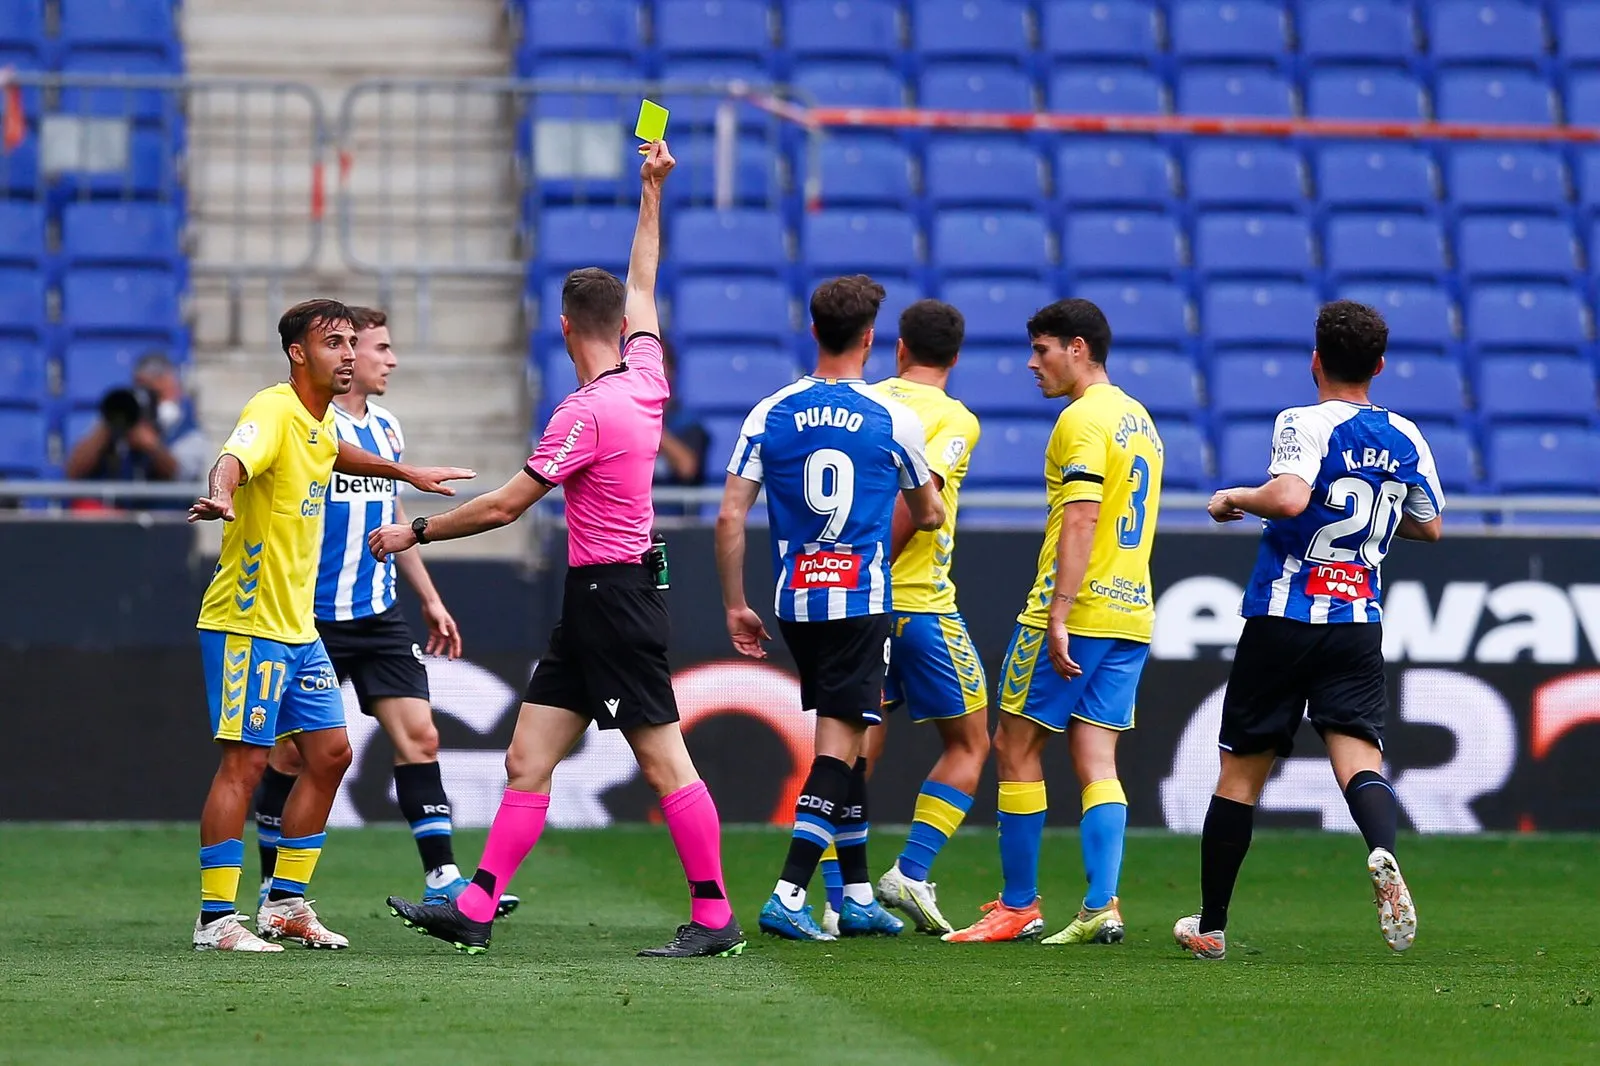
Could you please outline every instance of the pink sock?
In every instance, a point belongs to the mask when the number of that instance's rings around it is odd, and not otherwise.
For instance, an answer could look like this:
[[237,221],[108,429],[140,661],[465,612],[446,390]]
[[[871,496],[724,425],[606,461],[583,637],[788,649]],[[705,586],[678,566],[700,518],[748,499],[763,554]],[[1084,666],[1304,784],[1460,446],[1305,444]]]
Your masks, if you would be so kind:
[[691,920],[712,929],[721,929],[731,920],[732,914],[724,888],[720,849],[720,820],[715,804],[703,781],[697,781],[661,798],[661,809],[689,883],[691,898]]
[[[493,919],[501,895],[518,868],[536,844],[544,825],[550,800],[549,794],[525,792],[507,788],[492,823],[478,871],[471,884],[457,899],[457,906],[467,918],[477,921],[488,921]],[[480,885],[480,878],[486,874],[493,884],[492,893]]]

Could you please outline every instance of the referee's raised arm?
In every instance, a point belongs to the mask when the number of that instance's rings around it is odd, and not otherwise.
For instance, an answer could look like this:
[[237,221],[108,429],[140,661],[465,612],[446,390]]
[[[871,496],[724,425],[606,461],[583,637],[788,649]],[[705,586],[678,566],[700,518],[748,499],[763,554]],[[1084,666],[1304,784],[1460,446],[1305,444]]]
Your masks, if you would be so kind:
[[639,217],[630,254],[625,300],[625,329],[628,335],[644,333],[660,337],[659,317],[655,292],[660,260],[660,219],[663,182],[676,164],[664,140],[650,143],[641,168],[642,188]]

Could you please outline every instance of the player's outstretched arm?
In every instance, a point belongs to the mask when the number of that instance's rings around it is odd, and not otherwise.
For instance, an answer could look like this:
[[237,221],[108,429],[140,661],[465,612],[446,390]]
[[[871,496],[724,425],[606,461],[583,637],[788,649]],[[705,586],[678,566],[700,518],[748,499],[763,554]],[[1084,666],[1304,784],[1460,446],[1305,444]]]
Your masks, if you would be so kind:
[[[459,627],[443,603],[442,599],[433,583],[420,553],[404,552],[396,557],[396,567],[418,595],[424,620],[428,628],[429,639],[425,649],[429,655],[446,655],[453,659],[461,657],[463,648]],[[396,524],[409,528],[409,518],[398,498],[395,502]]]
[[244,467],[238,458],[230,454],[222,454],[208,475],[206,496],[196,500],[189,510],[188,522],[219,519],[226,521],[234,521],[233,496],[237,488],[245,479]]
[[1252,488],[1242,487],[1223,489],[1215,493],[1207,508],[1209,514],[1218,522],[1238,521],[1248,514],[1267,519],[1287,519],[1299,516],[1309,504],[1312,491],[1311,485],[1295,474],[1279,474],[1261,486]]
[[661,336],[656,297],[656,289],[660,260],[660,235],[662,191],[665,179],[676,164],[664,140],[650,144],[641,168],[642,188],[639,217],[630,255],[625,297],[625,315],[629,334],[641,332]]
[[341,440],[334,467],[337,472],[360,477],[377,477],[403,481],[424,492],[453,496],[456,491],[444,483],[451,481],[476,478],[476,472],[467,468],[445,467],[418,467],[394,462],[349,442]]
[[[517,473],[502,487],[471,500],[449,511],[428,519],[425,535],[428,542],[464,538],[510,524],[554,487],[525,473]],[[391,554],[407,551],[418,543],[417,536],[409,525],[392,524],[379,527],[368,537],[369,551],[381,562]]]
[[726,480],[724,494],[715,527],[715,552],[728,630],[734,646],[742,654],[759,660],[767,655],[760,642],[771,639],[760,618],[747,604],[744,585],[744,564],[746,548],[745,526],[749,509],[753,506],[760,492],[761,484],[730,473]]
[[905,502],[912,523],[917,530],[924,531],[938,530],[945,521],[946,513],[935,478],[931,477],[915,488],[902,490],[902,498]]

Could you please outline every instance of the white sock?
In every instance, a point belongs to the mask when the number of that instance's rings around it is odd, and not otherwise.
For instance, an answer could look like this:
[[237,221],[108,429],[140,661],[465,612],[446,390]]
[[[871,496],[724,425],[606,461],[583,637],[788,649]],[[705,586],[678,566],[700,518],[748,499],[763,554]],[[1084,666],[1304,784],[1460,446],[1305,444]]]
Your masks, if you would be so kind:
[[799,911],[805,906],[806,896],[806,891],[803,887],[787,881],[779,880],[774,890],[783,906],[790,911]]
[[858,883],[856,884],[845,884],[844,889],[844,894],[846,898],[862,906],[868,906],[872,903],[874,898],[872,886],[868,883]]
[[447,865],[427,871],[425,875],[425,884],[428,889],[440,889],[452,883],[461,877],[460,869],[454,864]]

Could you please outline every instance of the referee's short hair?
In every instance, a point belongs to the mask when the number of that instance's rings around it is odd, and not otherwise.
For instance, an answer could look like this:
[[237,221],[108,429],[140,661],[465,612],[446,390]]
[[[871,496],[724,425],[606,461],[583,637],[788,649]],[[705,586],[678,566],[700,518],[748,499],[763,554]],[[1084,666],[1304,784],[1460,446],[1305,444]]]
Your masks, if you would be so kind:
[[304,345],[307,335],[314,326],[326,327],[346,323],[354,325],[353,311],[342,302],[330,299],[312,299],[297,304],[288,309],[280,318],[278,328],[283,351],[287,355],[291,346],[298,344]]
[[867,275],[859,274],[831,279],[820,284],[812,294],[809,308],[818,343],[823,351],[830,354],[840,354],[860,343],[867,330],[873,326],[886,293],[883,287]]
[[911,304],[902,313],[899,320],[899,337],[915,364],[946,369],[955,362],[964,340],[964,318],[961,312],[951,304],[935,299],[922,299]]
[[1337,300],[1321,306],[1316,323],[1316,348],[1324,374],[1333,380],[1349,384],[1362,384],[1372,379],[1387,348],[1388,328],[1383,316],[1373,307],[1350,300]]
[[562,315],[567,317],[571,333],[582,336],[619,336],[622,328],[626,294],[624,283],[610,272],[598,267],[589,267],[572,271],[566,276],[562,288]]
[[1067,298],[1051,303],[1034,314],[1027,323],[1029,338],[1055,337],[1065,346],[1075,338],[1082,338],[1089,349],[1091,362],[1104,365],[1110,350],[1112,338],[1111,328],[1102,310],[1091,301],[1075,298]]

